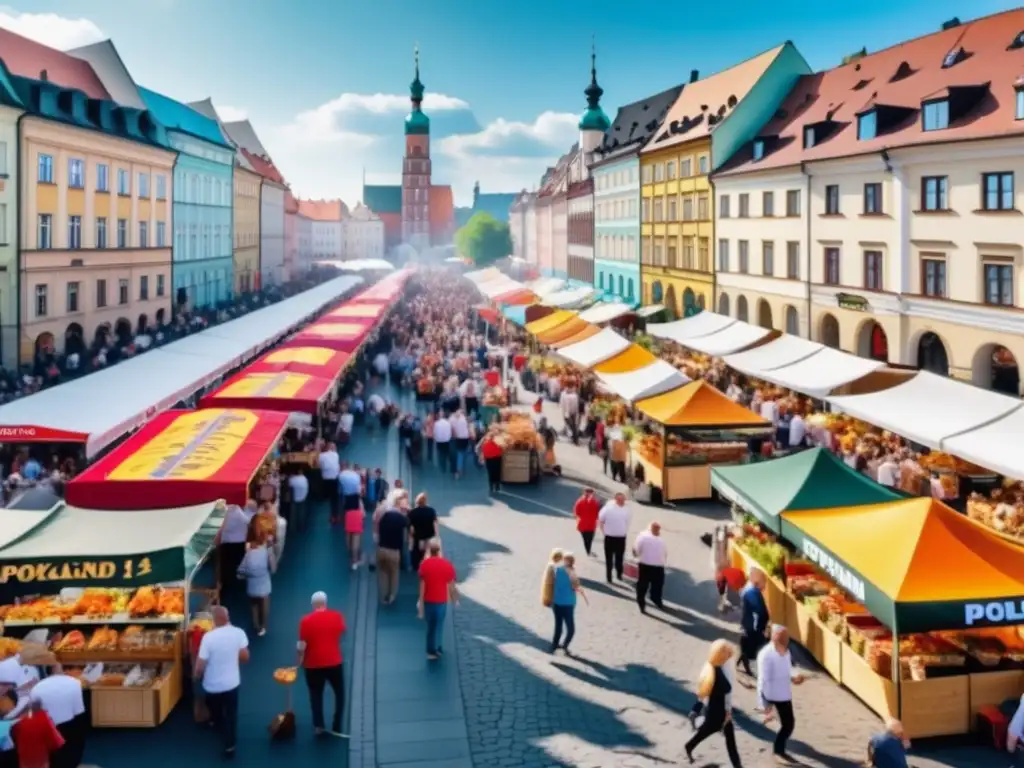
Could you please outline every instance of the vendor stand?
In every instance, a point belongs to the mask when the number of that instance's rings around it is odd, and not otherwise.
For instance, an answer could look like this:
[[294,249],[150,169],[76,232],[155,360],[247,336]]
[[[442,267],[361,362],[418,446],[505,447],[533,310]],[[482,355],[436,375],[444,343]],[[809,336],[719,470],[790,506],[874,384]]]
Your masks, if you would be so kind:
[[[186,507],[136,512],[87,509],[59,503],[28,533],[0,548],[0,613],[7,636],[0,643],[1,656],[48,648],[67,673],[81,678],[89,694],[92,725],[99,727],[154,727],[162,723],[183,695],[183,634],[193,577],[212,550],[226,506],[220,501]],[[25,642],[9,636],[31,633]]]
[[359,303],[349,302],[324,314],[320,319],[324,321],[335,321],[348,322],[354,320],[361,322],[367,320],[377,321],[387,312],[388,306],[383,304],[371,303]]
[[232,378],[199,401],[199,408],[232,408],[306,414],[310,416],[323,416],[325,407],[332,401],[335,393],[335,380],[321,378],[302,373],[284,372],[253,372],[245,370]]
[[290,372],[304,374],[324,379],[335,380],[348,368],[351,357],[349,353],[328,348],[311,346],[312,347],[288,347],[275,350],[265,355],[246,367],[245,371],[267,373]]
[[744,462],[749,456],[748,440],[771,432],[773,426],[753,412],[734,402],[705,381],[695,381],[675,389],[635,402],[635,407],[658,425],[658,433],[638,436],[633,450],[644,470],[646,482],[661,489],[664,500],[705,499],[712,497],[711,473],[714,466]]
[[502,411],[495,426],[498,431],[497,441],[503,449],[501,482],[509,484],[533,484],[539,481],[541,470],[540,456],[545,450],[543,439],[534,426],[530,414],[510,411]]
[[322,320],[301,331],[284,344],[284,348],[317,346],[345,352],[352,353],[360,347],[373,330],[374,323],[338,322],[331,322],[327,320]]

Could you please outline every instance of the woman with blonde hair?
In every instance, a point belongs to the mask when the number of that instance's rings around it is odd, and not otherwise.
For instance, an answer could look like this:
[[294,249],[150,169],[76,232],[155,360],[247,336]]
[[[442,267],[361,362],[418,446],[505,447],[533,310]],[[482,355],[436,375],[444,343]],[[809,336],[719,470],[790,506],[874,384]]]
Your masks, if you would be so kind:
[[555,548],[551,552],[542,577],[542,604],[546,607],[551,607],[553,602],[554,584],[554,568],[563,560],[563,550],[560,548]]
[[[586,595],[581,588],[579,579],[575,571],[575,556],[570,552],[564,552],[560,563],[552,565],[552,601],[551,605],[554,616],[554,633],[550,652],[554,653],[560,648],[569,656],[569,646],[575,634],[575,622],[574,617],[577,593],[582,595],[586,601]],[[564,641],[562,638],[563,627],[565,631]]]
[[736,744],[734,726],[731,713],[731,693],[735,685],[734,661],[736,654],[734,646],[723,638],[712,643],[707,661],[700,676],[697,691],[698,698],[706,700],[704,720],[692,738],[685,745],[686,756],[691,764],[695,762],[693,752],[698,745],[714,733],[721,731],[724,736],[730,761],[733,768],[741,768],[741,763]]

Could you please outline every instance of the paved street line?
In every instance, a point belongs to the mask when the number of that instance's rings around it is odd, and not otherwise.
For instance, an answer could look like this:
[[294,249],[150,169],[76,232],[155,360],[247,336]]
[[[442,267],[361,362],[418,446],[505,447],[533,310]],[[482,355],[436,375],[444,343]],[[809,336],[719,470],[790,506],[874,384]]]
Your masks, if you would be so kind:
[[567,511],[561,508],[555,507],[531,498],[512,493],[503,490],[498,492],[500,496],[503,496],[532,504],[550,510],[567,517],[571,517],[571,514]]

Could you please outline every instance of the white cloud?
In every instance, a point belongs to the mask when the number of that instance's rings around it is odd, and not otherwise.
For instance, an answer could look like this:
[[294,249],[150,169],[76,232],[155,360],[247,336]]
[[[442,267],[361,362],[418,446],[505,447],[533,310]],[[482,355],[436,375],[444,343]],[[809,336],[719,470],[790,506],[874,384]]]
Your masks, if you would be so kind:
[[229,106],[220,106],[215,109],[222,123],[228,123],[240,121],[247,119],[248,113],[245,109]]
[[[346,93],[318,108],[320,110],[326,110],[335,114],[359,111],[364,111],[376,114],[407,111],[409,107],[409,97],[404,95],[379,93],[373,94],[364,94]],[[426,112],[462,109],[469,109],[468,103],[460,99],[442,94],[428,93],[424,96],[423,107]]]
[[511,157],[515,158],[559,156],[576,140],[578,133],[578,117],[572,114],[548,111],[543,113],[532,123],[509,121],[499,118],[477,133],[473,134],[447,137],[440,142],[441,151],[454,157],[481,156]]
[[37,13],[19,12],[9,8],[0,8],[0,26],[22,36],[60,50],[65,50],[97,42],[106,37],[100,28],[89,19],[64,17],[54,13]]

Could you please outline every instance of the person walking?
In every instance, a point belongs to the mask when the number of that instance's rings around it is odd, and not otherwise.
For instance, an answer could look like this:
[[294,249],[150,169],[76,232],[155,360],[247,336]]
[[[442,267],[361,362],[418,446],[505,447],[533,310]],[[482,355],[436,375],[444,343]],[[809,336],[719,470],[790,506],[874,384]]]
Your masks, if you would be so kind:
[[348,464],[348,462],[344,462],[341,466],[337,481],[338,491],[340,495],[340,514],[343,518],[349,510],[359,508],[363,484],[363,480],[358,471]]
[[379,595],[384,605],[391,605],[397,597],[402,559],[402,554],[407,537],[408,520],[405,513],[401,511],[397,504],[388,507],[378,521],[378,538],[377,561]]
[[340,502],[338,484],[338,478],[341,471],[341,465],[336,446],[333,442],[329,442],[318,456],[318,465],[322,480],[321,488],[330,505],[330,521],[332,525],[340,522]]
[[718,609],[723,613],[730,611],[733,607],[728,598],[729,582],[729,571],[732,567],[729,552],[729,537],[728,526],[720,525],[715,528],[711,535],[711,562],[715,577],[716,588],[719,596]]
[[741,614],[740,665],[746,675],[753,676],[749,662],[756,657],[766,641],[770,626],[770,618],[763,592],[766,586],[766,574],[758,568],[751,568],[748,575],[748,582],[741,592],[740,600],[742,610]]
[[[909,740],[905,736],[903,725],[899,720],[889,717],[886,721],[886,728],[883,733],[874,735],[869,739],[867,765],[877,768],[908,768],[908,764],[906,754],[911,745]],[[1013,748],[1009,748],[1010,730],[1008,730],[1007,737],[1008,750],[1012,753],[1017,752],[1015,743]],[[1022,765],[1019,756],[1014,765]]]
[[378,467],[371,476],[368,471],[365,483],[365,503],[366,509],[374,510],[386,497],[389,491],[389,485],[383,475],[383,470]]
[[768,720],[777,712],[781,726],[774,742],[774,756],[777,763],[794,766],[795,762],[786,752],[787,743],[795,728],[795,718],[792,700],[792,686],[802,684],[804,679],[801,673],[794,671],[789,647],[789,637],[787,629],[780,625],[775,625],[772,629],[770,642],[761,649],[757,657],[757,689],[759,705]]
[[450,421],[453,439],[452,449],[454,452],[452,470],[455,478],[458,479],[463,475],[465,459],[470,447],[470,427],[465,414],[460,408],[451,416]]
[[342,730],[342,717],[344,710],[344,680],[341,641],[346,630],[346,624],[342,612],[327,608],[327,594],[319,590],[311,596],[312,610],[299,621],[298,665],[304,669],[310,700],[314,731],[317,736],[326,734],[323,704],[324,687],[329,685],[334,695],[335,705],[330,733],[345,738],[349,738]]
[[638,575],[636,587],[636,598],[641,613],[646,613],[646,598],[649,590],[652,602],[660,609],[664,611],[663,594],[667,556],[667,549],[664,539],[660,536],[661,526],[657,521],[651,523],[648,530],[640,533],[633,544],[633,554],[638,560]]
[[479,455],[485,465],[488,478],[489,493],[498,493],[501,489],[501,481],[503,449],[496,439],[497,433],[494,428],[488,430],[485,436],[479,445]]
[[436,660],[443,655],[443,626],[449,601],[457,607],[459,603],[459,594],[455,583],[456,573],[453,565],[441,554],[441,542],[435,539],[428,544],[429,555],[419,566],[420,581],[419,598],[417,606],[419,618],[426,620],[426,650],[428,660]]
[[591,557],[593,541],[597,527],[600,510],[600,505],[593,488],[586,488],[581,496],[575,503],[573,512],[577,523],[577,529],[581,536],[586,554]]
[[238,576],[246,581],[246,591],[252,611],[253,627],[259,637],[266,636],[273,573],[276,569],[275,556],[270,542],[258,524],[258,519],[254,518],[251,524],[244,557],[238,568]]
[[346,539],[346,546],[349,556],[351,570],[356,571],[363,562],[362,549],[362,539],[365,527],[365,512],[361,505],[354,508],[346,510],[344,520]]
[[294,523],[298,531],[304,531],[307,525],[307,501],[309,493],[309,482],[302,468],[295,467],[288,476],[288,484],[291,496],[290,509],[290,522]]
[[428,504],[428,498],[426,493],[419,493],[415,500],[415,505],[408,515],[410,533],[411,555],[411,568],[417,571],[425,556],[429,542],[439,537],[439,523],[436,510]]
[[566,428],[573,445],[578,445],[579,437],[579,422],[580,400],[578,395],[573,387],[569,386],[562,392],[559,402],[559,406],[562,413]]
[[[552,608],[554,619],[554,633],[550,651],[553,655],[560,647],[566,655],[570,655],[569,647],[575,635],[575,621],[574,617],[577,592],[586,598],[575,570],[575,557],[570,551],[562,554],[561,561],[552,566]],[[565,632],[564,640],[562,639],[563,627]]]
[[433,426],[434,441],[437,451],[438,464],[441,469],[442,473],[450,471],[452,464],[451,450],[452,436],[452,426],[445,412],[441,410]]
[[603,506],[598,515],[598,523],[604,538],[604,547],[607,583],[613,583],[612,575],[614,571],[619,581],[623,582],[624,553],[631,520],[631,513],[626,504],[626,496],[620,492]]
[[228,585],[237,584],[237,572],[245,553],[250,522],[257,513],[257,506],[254,501],[250,501],[243,506],[232,504],[228,506],[217,537],[219,546],[218,554],[221,567],[220,582],[222,590],[231,591]]
[[247,636],[243,630],[231,624],[228,609],[222,606],[214,606],[213,611],[214,628],[205,634],[200,641],[193,677],[201,681],[212,724],[220,732],[224,756],[229,759],[235,756],[237,736],[238,694],[241,682],[240,664],[248,662],[250,657]]
[[725,640],[720,639],[711,644],[707,661],[702,671],[697,690],[698,699],[706,700],[705,717],[700,726],[684,747],[687,758],[691,764],[695,762],[693,753],[697,746],[714,733],[722,732],[725,740],[728,755],[733,768],[741,768],[741,763],[736,744],[734,724],[732,718],[732,692],[735,686],[735,675],[733,667],[735,660],[735,650],[732,644]]
[[53,755],[53,765],[57,768],[78,768],[83,758],[89,725],[88,716],[85,709],[81,681],[59,671],[59,667],[55,667],[54,673],[36,683],[28,694],[30,707],[42,709],[48,714],[64,742]]

